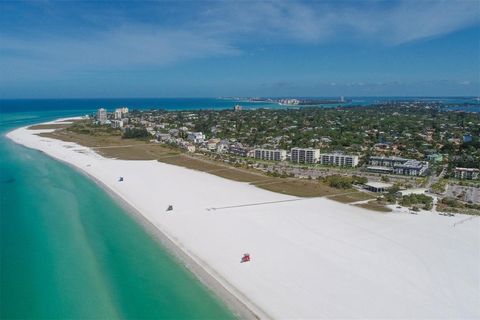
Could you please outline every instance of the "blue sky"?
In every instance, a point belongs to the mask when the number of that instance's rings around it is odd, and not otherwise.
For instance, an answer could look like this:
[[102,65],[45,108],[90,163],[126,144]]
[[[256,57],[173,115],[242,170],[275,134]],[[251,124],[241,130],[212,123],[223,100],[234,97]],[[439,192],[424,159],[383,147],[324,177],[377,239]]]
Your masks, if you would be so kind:
[[480,96],[480,0],[344,1],[298,1],[288,0],[266,1],[201,0],[157,1],[4,1],[0,2],[0,98],[171,97],[262,96],[280,96],[471,95]]

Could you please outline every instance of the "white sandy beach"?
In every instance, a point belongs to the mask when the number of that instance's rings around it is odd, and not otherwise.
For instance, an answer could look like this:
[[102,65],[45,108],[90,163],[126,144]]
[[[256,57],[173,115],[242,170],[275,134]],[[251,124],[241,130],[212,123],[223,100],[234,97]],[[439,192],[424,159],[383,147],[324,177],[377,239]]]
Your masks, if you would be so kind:
[[[10,139],[27,147],[40,150],[57,159],[67,162],[102,182],[116,194],[137,210],[182,250],[210,273],[232,293],[261,317],[298,319],[365,318],[480,318],[480,219],[462,215],[447,217],[432,213],[414,215],[398,212],[383,214],[321,198],[303,199],[277,194],[243,183],[228,180],[209,174],[153,161],[131,161],[107,159],[88,148],[71,143],[40,137],[34,134],[52,130],[30,130],[19,128],[7,134]],[[247,252],[251,254],[252,262],[240,263],[241,255]],[[169,204],[174,206],[173,212],[165,213]],[[119,176],[125,177],[123,182],[118,181]],[[256,204],[249,206],[232,207],[230,206]]]

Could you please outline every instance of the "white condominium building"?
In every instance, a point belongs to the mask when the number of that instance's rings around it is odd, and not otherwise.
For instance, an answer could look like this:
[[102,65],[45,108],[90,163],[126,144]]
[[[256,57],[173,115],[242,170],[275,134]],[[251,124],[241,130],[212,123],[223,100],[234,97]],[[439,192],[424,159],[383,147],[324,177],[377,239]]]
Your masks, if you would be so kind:
[[274,150],[264,149],[255,149],[254,152],[254,158],[263,160],[282,161],[286,160],[286,150],[282,150],[278,149]]
[[320,160],[321,164],[328,165],[342,166],[355,167],[357,166],[359,161],[359,157],[356,155],[346,155],[338,153],[334,153],[330,154],[321,154],[320,156]]
[[97,112],[97,121],[101,124],[105,124],[107,120],[107,113],[106,109],[103,108],[99,108]]
[[115,119],[119,120],[123,118],[124,115],[128,113],[128,108],[124,107],[123,108],[119,108],[115,109]]
[[295,163],[304,163],[313,164],[318,162],[320,158],[320,149],[306,148],[292,148],[291,151],[291,161]]

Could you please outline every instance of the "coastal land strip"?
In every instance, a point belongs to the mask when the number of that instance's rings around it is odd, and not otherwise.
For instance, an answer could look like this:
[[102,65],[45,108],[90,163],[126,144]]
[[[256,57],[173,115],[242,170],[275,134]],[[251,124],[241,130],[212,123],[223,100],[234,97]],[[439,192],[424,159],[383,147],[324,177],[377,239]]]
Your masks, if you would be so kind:
[[198,257],[176,242],[157,226],[147,219],[138,210],[117,194],[107,185],[100,180],[93,176],[64,161],[61,161],[70,167],[91,179],[104,190],[128,213],[165,249],[175,259],[188,270],[217,298],[239,319],[253,320],[260,319],[272,319],[253,302],[237,290],[204,262]]
[[[177,243],[157,226],[150,221],[125,199],[120,196],[106,184],[91,174],[66,161],[59,159],[55,159],[70,167],[74,170],[86,176],[93,181],[106,192],[129,214],[144,228],[146,232],[152,236],[175,259],[190,272],[217,298],[239,319],[253,320],[262,319],[272,319],[269,315],[244,295],[236,289],[198,257],[195,256],[192,252],[188,252],[185,247]],[[30,126],[27,128],[30,130],[38,130],[66,128],[70,125],[72,121],[78,121],[74,118],[72,119],[59,119],[55,121],[60,123],[48,123]],[[48,154],[40,150],[42,153]]]
[[[326,197],[342,203],[352,203],[365,200],[374,200],[375,196],[369,193],[351,189],[342,190],[331,187],[318,181],[303,179],[274,177],[268,176],[257,170],[253,169],[240,168],[204,157],[183,152],[176,148],[152,142],[132,139],[123,139],[119,136],[107,134],[94,135],[75,132],[67,130],[70,124],[48,124],[29,127],[30,130],[49,129],[54,131],[38,133],[42,137],[51,138],[68,142],[73,142],[92,149],[103,156],[109,158],[125,160],[156,160],[160,162],[197,170],[235,181],[245,182],[265,190],[298,197]],[[389,208],[376,204],[368,207],[372,210],[382,212],[390,212]]]
[[[362,207],[369,201],[362,197],[354,202],[350,201],[357,194],[342,190],[328,196],[301,197],[272,192],[249,183],[224,179],[213,174],[230,171],[215,167],[203,172],[156,161],[115,160],[100,153],[116,149],[105,146],[86,146],[44,136],[55,128],[42,127],[36,130],[20,128],[6,134],[10,139],[27,147],[39,150],[84,172],[120,200],[130,213],[142,219],[136,219],[166,247],[241,318],[478,318],[480,314],[477,304],[480,295],[478,291],[480,251],[478,239],[479,219],[468,219],[460,214],[448,217],[425,211],[415,216],[394,208],[390,214],[381,214]],[[244,252],[251,253],[252,261],[248,263],[238,263]],[[270,178],[255,174],[255,178],[266,186]],[[175,208],[172,214],[164,211],[171,203]],[[142,152],[152,155],[153,149],[141,148]],[[163,153],[162,157],[170,159],[177,155]],[[120,183],[119,176],[125,177]]]

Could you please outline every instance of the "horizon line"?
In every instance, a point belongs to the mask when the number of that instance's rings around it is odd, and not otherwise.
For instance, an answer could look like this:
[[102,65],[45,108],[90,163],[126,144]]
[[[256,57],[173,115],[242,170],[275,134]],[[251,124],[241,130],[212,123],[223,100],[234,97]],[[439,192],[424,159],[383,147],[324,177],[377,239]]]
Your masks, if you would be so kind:
[[0,101],[5,100],[86,100],[101,99],[105,100],[112,99],[226,99],[238,99],[261,98],[269,99],[294,98],[335,98],[339,97],[348,98],[386,98],[390,97],[395,98],[478,98],[480,95],[408,95],[358,95],[344,96],[340,95],[324,96],[306,96],[287,95],[283,96],[209,96],[203,96],[169,97],[161,96],[155,97],[149,96],[151,97],[44,97],[22,98],[17,97],[11,98],[10,97],[6,98],[0,97]]

